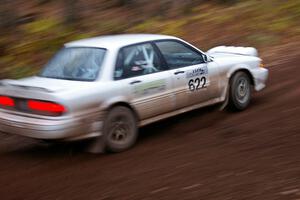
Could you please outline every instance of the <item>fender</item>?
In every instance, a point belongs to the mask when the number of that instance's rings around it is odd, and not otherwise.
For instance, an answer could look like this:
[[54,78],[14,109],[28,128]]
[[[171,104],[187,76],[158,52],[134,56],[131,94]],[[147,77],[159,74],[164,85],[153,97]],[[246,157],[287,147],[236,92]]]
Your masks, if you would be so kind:
[[123,96],[117,96],[113,98],[112,98],[107,101],[103,102],[100,107],[102,109],[107,110],[113,105],[120,103],[122,103],[130,105],[128,98],[127,98]]
[[114,98],[113,98],[108,101],[102,103],[100,108],[101,110],[105,110],[108,111],[108,110],[116,105],[126,106],[127,107],[132,110],[132,111],[138,120],[140,119],[140,118],[137,111],[134,106],[131,105],[129,99],[123,96],[118,96]]
[[248,65],[244,64],[239,64],[229,69],[229,70],[226,74],[226,79],[227,79],[226,83],[227,83],[224,89],[221,93],[221,98],[223,102],[219,109],[219,110],[223,110],[227,105],[228,104],[228,100],[229,84],[230,79],[235,73],[239,71],[243,71],[247,72],[250,76],[250,78],[251,84],[255,85],[254,84],[253,74],[251,73],[251,69]]
[[231,68],[230,69],[227,73],[228,85],[229,83],[229,81],[233,74],[237,72],[238,71],[245,71],[250,77],[251,84],[254,86],[256,86],[253,72],[252,71],[251,67],[247,66],[249,65],[244,64],[241,64],[237,65]]

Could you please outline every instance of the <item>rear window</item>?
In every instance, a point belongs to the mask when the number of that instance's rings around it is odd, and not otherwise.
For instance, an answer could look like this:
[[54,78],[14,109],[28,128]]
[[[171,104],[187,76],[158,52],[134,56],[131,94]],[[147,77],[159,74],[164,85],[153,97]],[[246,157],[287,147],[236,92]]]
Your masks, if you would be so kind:
[[49,62],[43,69],[39,76],[43,77],[61,79],[69,80],[88,81],[92,81],[96,80],[101,69],[104,58],[106,51],[107,50],[99,48],[79,47],[75,47],[77,48],[71,47],[73,48],[64,48],[57,53]]

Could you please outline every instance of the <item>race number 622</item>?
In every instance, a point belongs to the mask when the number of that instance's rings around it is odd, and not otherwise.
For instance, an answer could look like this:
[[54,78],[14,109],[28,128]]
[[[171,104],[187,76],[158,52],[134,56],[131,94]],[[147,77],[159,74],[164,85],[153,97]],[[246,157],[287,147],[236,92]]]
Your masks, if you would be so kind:
[[193,92],[195,91],[206,87],[206,81],[207,83],[206,77],[202,77],[200,78],[190,79],[188,83],[189,89],[189,90]]

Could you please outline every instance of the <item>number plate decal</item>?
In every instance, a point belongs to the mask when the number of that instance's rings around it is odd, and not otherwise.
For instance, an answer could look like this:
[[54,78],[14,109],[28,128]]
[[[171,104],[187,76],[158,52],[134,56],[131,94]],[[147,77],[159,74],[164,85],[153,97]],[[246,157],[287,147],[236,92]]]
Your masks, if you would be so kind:
[[186,77],[188,81],[188,87],[190,91],[194,92],[201,89],[207,88],[208,84],[209,86],[208,74],[208,70],[207,66],[202,66],[204,67],[199,67],[191,70],[187,72],[187,76]]

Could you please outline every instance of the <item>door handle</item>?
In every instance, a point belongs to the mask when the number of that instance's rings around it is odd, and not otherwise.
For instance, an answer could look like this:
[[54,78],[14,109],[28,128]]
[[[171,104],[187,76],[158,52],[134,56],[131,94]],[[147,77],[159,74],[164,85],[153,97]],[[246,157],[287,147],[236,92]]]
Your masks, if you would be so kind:
[[176,71],[174,74],[176,75],[185,73],[185,71]]
[[138,84],[136,83],[141,83],[143,81],[137,80],[130,82],[131,85]]

